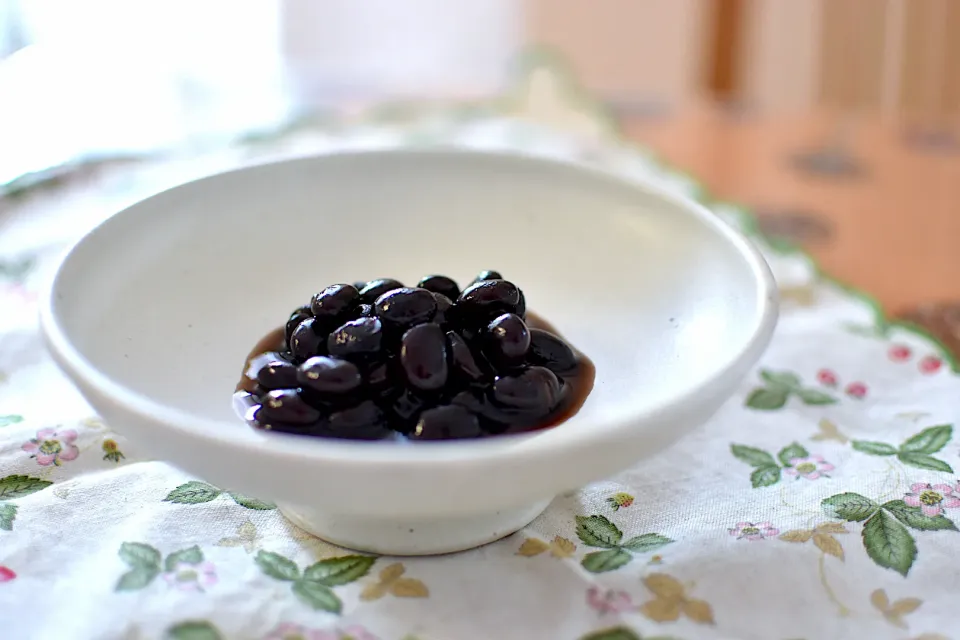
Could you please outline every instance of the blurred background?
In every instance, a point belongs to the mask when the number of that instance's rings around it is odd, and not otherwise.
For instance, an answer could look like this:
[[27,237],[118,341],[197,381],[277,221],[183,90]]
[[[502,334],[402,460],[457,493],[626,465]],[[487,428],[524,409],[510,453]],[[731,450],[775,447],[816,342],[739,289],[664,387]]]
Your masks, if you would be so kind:
[[826,270],[878,296],[887,308],[908,317],[943,315],[960,337],[960,264],[956,249],[960,233],[960,0],[425,0],[0,0],[0,184],[81,158],[205,148],[312,113],[396,100],[476,100],[502,92],[516,58],[533,47],[552,51],[570,67],[587,90],[608,109],[625,134],[704,182],[712,192],[755,208],[766,231],[808,247]]

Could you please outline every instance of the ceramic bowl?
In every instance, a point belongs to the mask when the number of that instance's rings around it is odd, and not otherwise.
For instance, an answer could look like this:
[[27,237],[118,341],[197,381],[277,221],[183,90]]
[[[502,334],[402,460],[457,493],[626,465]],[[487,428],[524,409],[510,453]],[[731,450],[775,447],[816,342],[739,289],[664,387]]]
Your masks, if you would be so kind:
[[[471,548],[514,532],[534,519],[557,494],[611,475],[655,455],[705,421],[728,398],[768,344],[777,318],[776,289],[768,266],[750,243],[698,204],[579,165],[486,152],[439,150],[358,152],[295,159],[223,173],[164,191],[110,217],[73,247],[58,270],[40,314],[45,338],[57,362],[109,425],[151,453],[217,485],[276,502],[284,515],[307,531],[341,546],[387,554],[432,554]],[[596,386],[578,415],[557,427],[521,436],[420,444],[333,441],[255,431],[242,422],[232,408],[232,394],[250,347],[328,283],[391,277],[412,282],[429,273],[445,273],[465,283],[483,269],[496,269],[524,289],[529,307],[547,319],[596,364]]]

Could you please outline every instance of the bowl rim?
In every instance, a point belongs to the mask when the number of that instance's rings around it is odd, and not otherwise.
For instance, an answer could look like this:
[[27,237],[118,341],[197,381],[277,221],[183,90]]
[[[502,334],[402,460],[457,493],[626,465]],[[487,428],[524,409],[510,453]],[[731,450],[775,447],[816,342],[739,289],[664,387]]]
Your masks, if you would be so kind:
[[[452,461],[470,464],[558,456],[600,439],[610,444],[622,439],[635,424],[667,418],[693,401],[703,390],[716,385],[731,374],[756,362],[771,340],[779,316],[778,289],[769,265],[751,241],[699,202],[646,181],[572,159],[547,157],[533,153],[441,146],[427,149],[401,148],[334,150],[255,162],[181,183],[143,198],[105,218],[73,243],[63,256],[40,299],[39,310],[41,334],[54,359],[74,383],[142,421],[214,448],[226,455],[231,451],[288,462],[291,458],[341,467],[345,464],[374,463],[400,469],[409,465],[448,466]],[[237,428],[248,428],[239,420],[207,419],[160,403],[123,385],[95,368],[69,340],[54,311],[57,285],[78,248],[102,227],[118,216],[133,214],[145,202],[185,187],[265,167],[328,160],[335,161],[359,156],[430,157],[453,160],[478,156],[494,162],[533,164],[546,169],[574,170],[593,180],[644,193],[665,202],[713,230],[721,240],[732,246],[749,267],[757,297],[756,328],[737,353],[695,384],[629,414],[597,419],[590,429],[566,430],[563,425],[535,432],[477,440],[419,443],[415,446],[399,446],[394,442],[341,441],[282,434],[261,434],[260,438],[235,438]]]

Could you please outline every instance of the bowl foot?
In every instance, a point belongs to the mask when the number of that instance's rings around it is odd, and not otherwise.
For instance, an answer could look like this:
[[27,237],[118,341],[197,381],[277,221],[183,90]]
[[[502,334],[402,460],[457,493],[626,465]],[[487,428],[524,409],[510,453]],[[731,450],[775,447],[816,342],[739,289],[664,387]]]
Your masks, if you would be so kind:
[[443,518],[438,517],[403,519],[349,515],[279,504],[278,510],[296,526],[328,542],[346,548],[385,555],[398,555],[417,556],[443,554],[466,550],[492,542],[509,535],[524,527],[544,511],[551,500],[544,500],[534,504],[485,514]]

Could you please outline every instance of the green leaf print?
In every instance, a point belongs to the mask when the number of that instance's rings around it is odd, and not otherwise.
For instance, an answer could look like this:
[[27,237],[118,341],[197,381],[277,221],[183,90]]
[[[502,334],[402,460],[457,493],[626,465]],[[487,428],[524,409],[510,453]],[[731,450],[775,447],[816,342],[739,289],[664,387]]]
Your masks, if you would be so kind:
[[222,640],[223,637],[214,625],[206,621],[184,621],[169,628],[166,632],[166,636],[167,640]]
[[631,538],[622,544],[622,548],[639,553],[651,551],[662,547],[673,542],[673,540],[659,534],[653,533],[645,533]]
[[746,401],[746,406],[754,409],[767,411],[780,409],[785,406],[790,393],[790,389],[783,387],[761,387],[753,390],[749,395]]
[[922,469],[952,473],[953,469],[948,463],[928,455],[921,453],[903,452],[901,451],[897,457],[903,463],[910,466]]
[[197,504],[209,502],[215,499],[222,493],[221,490],[209,484],[198,481],[190,481],[177,487],[166,496],[163,501],[179,504]]
[[814,388],[803,387],[800,377],[794,373],[787,371],[778,372],[767,370],[761,370],[760,378],[766,385],[754,389],[748,396],[745,405],[753,409],[769,411],[781,409],[785,406],[791,394],[795,394],[800,401],[808,405],[823,405],[836,403],[837,399],[829,394]]
[[13,527],[13,523],[16,517],[18,506],[9,503],[0,504],[0,530],[12,531]]
[[917,555],[917,548],[914,540],[907,529],[896,518],[885,511],[881,510],[872,516],[864,525],[862,536],[863,543],[869,557],[877,564],[882,567],[892,569],[906,577]]
[[613,548],[619,544],[624,534],[608,519],[600,514],[591,516],[576,516],[576,532],[580,540],[588,546],[604,548]]
[[293,593],[302,601],[315,610],[321,610],[336,614],[340,613],[342,609],[342,603],[336,594],[328,587],[320,583],[308,580],[300,580],[295,582],[292,588]]
[[174,571],[177,564],[182,563],[195,565],[203,562],[204,556],[199,546],[195,546],[189,548],[174,552],[168,555],[165,561],[165,569],[169,572]]
[[839,519],[854,522],[859,522],[865,520],[877,512],[880,507],[877,503],[870,499],[857,493],[847,492],[826,498],[820,503],[825,514],[832,519]]
[[797,458],[805,458],[809,456],[809,452],[798,443],[795,442],[783,448],[778,454],[778,458],[784,467],[788,467],[792,466],[790,460]]
[[234,492],[229,492],[229,496],[239,505],[252,510],[272,510],[276,509],[276,505],[272,503],[238,493]]
[[286,581],[293,581],[299,579],[300,575],[299,569],[295,563],[282,555],[272,552],[260,550],[255,558],[255,562],[265,574],[276,579]]
[[807,405],[827,405],[836,403],[837,399],[830,395],[817,389],[809,388],[800,388],[795,390],[796,394],[803,403]]
[[303,576],[305,580],[314,581],[329,587],[345,585],[365,576],[376,561],[375,556],[349,555],[319,561],[305,569]]
[[642,640],[642,637],[629,628],[624,626],[620,626],[600,630],[589,633],[581,637],[580,640]]
[[632,560],[632,555],[627,551],[621,548],[612,548],[602,551],[589,553],[584,556],[581,563],[584,568],[592,573],[601,573],[615,570],[623,566]]
[[794,373],[788,371],[776,372],[764,369],[760,371],[760,375],[761,379],[768,383],[773,387],[780,387],[793,388],[798,386],[802,383],[800,377]]
[[24,420],[23,416],[15,414],[9,414],[5,415],[0,415],[0,427],[4,427],[22,422]]
[[50,481],[24,475],[10,475],[0,479],[0,500],[7,500],[19,498],[26,496],[41,490],[54,483]]
[[894,500],[883,504],[882,508],[886,510],[901,522],[912,529],[925,531],[938,530],[947,530],[958,531],[956,525],[950,520],[941,514],[931,517],[923,515],[921,508],[908,506],[903,500]]
[[738,459],[756,468],[771,466],[776,466],[776,461],[771,454],[760,449],[737,444],[731,444],[731,453]]
[[159,567],[155,566],[137,566],[122,575],[115,587],[115,591],[121,592],[126,591],[134,591],[142,589],[146,587],[159,575],[160,571]]
[[759,488],[774,485],[778,483],[781,477],[781,467],[774,465],[757,468],[753,471],[750,477],[752,488]]
[[153,547],[147,544],[135,542],[123,542],[118,552],[119,557],[127,564],[133,568],[156,568],[159,573],[162,556],[159,551]]
[[865,441],[852,441],[851,445],[854,450],[876,456],[888,456],[897,454],[897,448],[885,443]]
[[950,440],[952,436],[952,425],[947,424],[930,427],[907,439],[900,447],[900,453],[911,453],[932,454],[941,450]]
[[917,468],[948,473],[954,472],[950,464],[929,455],[942,450],[950,440],[952,436],[952,425],[947,424],[930,427],[912,436],[902,443],[898,449],[887,443],[862,441],[854,441],[850,443],[854,450],[873,455],[882,456],[895,455],[903,464]]

